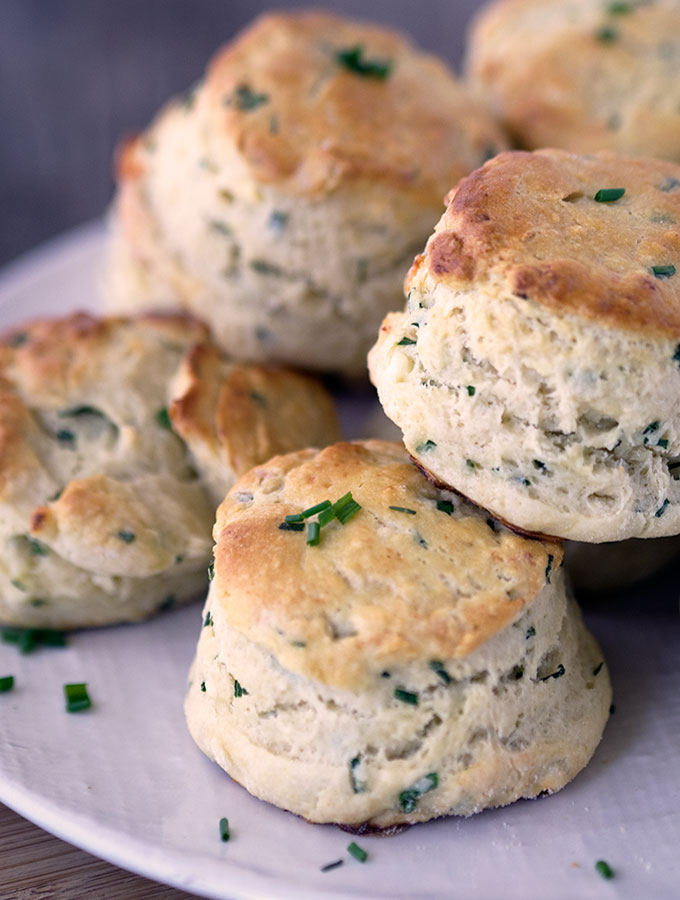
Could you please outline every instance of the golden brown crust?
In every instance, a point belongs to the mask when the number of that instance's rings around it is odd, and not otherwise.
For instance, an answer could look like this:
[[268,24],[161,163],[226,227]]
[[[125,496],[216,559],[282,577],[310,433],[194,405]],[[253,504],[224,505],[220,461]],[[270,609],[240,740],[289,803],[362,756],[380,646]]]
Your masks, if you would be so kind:
[[[617,156],[608,152],[586,158],[551,149],[528,153],[504,153],[461,181],[448,197],[448,207],[427,246],[424,258],[416,260],[405,285],[424,273],[455,288],[488,288],[537,302],[557,312],[576,314],[608,326],[660,337],[680,338],[680,166],[655,160]],[[598,189],[625,188],[624,196],[613,202],[594,202]],[[675,266],[677,273],[669,277],[655,277],[652,267]]]
[[[485,513],[455,498],[452,516],[437,508],[437,501],[446,497],[419,474],[400,445],[377,441],[337,444],[320,452],[308,450],[276,458],[248,473],[235,485],[218,511],[216,527],[215,590],[230,624],[273,653],[286,668],[336,686],[357,688],[386,668],[416,660],[463,658],[495,634],[531,603],[545,584],[549,555],[557,566],[563,554],[560,545],[524,539],[501,528],[491,529]],[[319,546],[307,546],[304,533],[279,529],[286,515],[295,514],[326,499],[335,501],[349,490],[362,508],[344,527],[337,520],[323,528]]]
[[236,365],[228,362],[214,345],[205,343],[194,346],[183,362],[177,396],[169,409],[174,428],[193,450],[199,443],[206,454],[239,477],[255,465],[276,455],[299,449],[301,443],[324,445],[339,438],[339,428],[333,400],[320,383],[312,378],[278,367]]
[[[348,20],[323,11],[263,14],[231,44],[219,52],[209,67],[204,88],[215,126],[236,149],[257,181],[280,184],[295,193],[307,194],[331,192],[342,183],[366,180],[391,182],[397,189],[427,198],[443,193],[474,164],[464,146],[464,133],[478,156],[504,146],[505,140],[479,102],[461,88],[444,63],[415,49],[402,35],[377,26]],[[362,60],[386,62],[390,68],[386,78],[359,75],[337,63],[337,52],[362,47]],[[244,88],[250,91],[251,103],[240,104],[236,92]]]

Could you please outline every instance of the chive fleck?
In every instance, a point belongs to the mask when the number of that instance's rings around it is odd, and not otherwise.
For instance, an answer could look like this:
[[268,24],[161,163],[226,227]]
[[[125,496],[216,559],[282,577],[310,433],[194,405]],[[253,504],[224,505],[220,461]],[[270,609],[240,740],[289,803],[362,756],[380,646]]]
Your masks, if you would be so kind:
[[159,425],[163,428],[168,430],[172,430],[172,425],[169,414],[167,408],[163,407],[156,412],[156,420]]
[[595,863],[595,869],[603,878],[608,880],[614,878],[614,872],[607,862],[603,860],[600,860]]
[[566,671],[564,665],[560,663],[555,671],[541,678],[542,681],[546,681],[551,678],[556,679],[562,677]]
[[554,556],[552,554],[548,554],[548,560],[547,565],[545,571],[545,578],[547,583],[551,583],[550,577],[554,560]]
[[274,230],[280,232],[285,228],[288,218],[288,214],[282,211],[274,210],[270,215],[268,223],[269,227]]
[[454,505],[451,501],[447,500],[438,500],[436,506],[437,510],[444,512],[449,515],[452,515],[454,511]]
[[416,453],[421,453],[428,452],[436,448],[437,444],[433,441],[428,438],[426,441],[416,446]]
[[389,509],[410,515],[416,515],[416,511],[412,509],[399,506],[389,506]]
[[13,689],[14,685],[14,676],[10,676],[0,677],[0,693],[8,692]]
[[650,273],[657,279],[667,279],[676,274],[676,267],[672,264],[666,264],[664,265],[654,265],[649,268]]
[[211,582],[214,578],[215,573],[214,568],[214,561],[213,561],[209,564],[208,569],[208,578]]
[[9,338],[8,343],[11,348],[18,348],[25,344],[29,340],[29,336],[27,332],[19,332],[14,334]]
[[533,466],[538,470],[544,470],[546,469],[546,465],[541,460],[537,459],[533,459]]
[[87,683],[64,684],[64,690],[66,701],[66,711],[71,713],[82,711],[91,707],[91,701],[87,689]]
[[48,548],[43,544],[39,541],[35,539],[29,539],[29,543],[31,555],[38,556],[47,556],[49,552]]
[[352,842],[348,845],[347,850],[351,856],[355,858],[358,862],[364,863],[368,857],[368,854],[354,842]]
[[476,388],[472,385],[468,385],[466,389],[468,394],[470,397],[474,396],[476,392]]
[[394,689],[394,697],[403,702],[412,705],[418,705],[419,700],[418,697],[418,693],[408,691],[398,688]]
[[234,679],[234,697],[239,698],[245,695],[248,695],[249,692],[240,684],[238,680]]
[[354,757],[350,762],[350,776],[352,787],[354,793],[362,793],[366,791],[367,786],[366,782],[358,779],[357,778],[354,771],[360,764],[360,757]]
[[282,275],[282,269],[278,266],[263,259],[252,259],[249,264],[251,269],[259,274],[277,277]]
[[247,84],[239,84],[235,89],[232,95],[225,99],[225,105],[232,105],[242,111],[251,111],[268,102],[269,98],[268,94],[254,92]]
[[79,417],[87,415],[91,415],[103,417],[103,414],[97,409],[89,405],[78,406],[69,408],[58,411],[57,415],[61,418]]
[[432,772],[420,779],[410,788],[404,791],[399,794],[399,801],[402,811],[406,813],[410,813],[414,811],[416,806],[417,800],[424,794],[434,789],[439,785],[438,776],[436,772]]
[[603,203],[604,202],[613,202],[618,200],[625,195],[625,188],[611,188],[609,189],[601,189],[597,191],[594,197],[595,202]]
[[219,821],[219,832],[221,841],[226,842],[230,840],[230,832],[228,819],[226,817],[222,817]]
[[446,670],[442,661],[438,660],[431,660],[428,665],[431,670],[437,674],[444,684],[450,684],[452,680],[451,677]]
[[468,458],[467,460],[466,458],[466,466],[471,469],[475,469],[477,464],[473,460]]
[[206,692],[206,685],[205,681],[202,681],[200,687],[201,692]]
[[336,517],[343,525],[359,511],[363,508],[353,499],[350,492],[348,501],[338,508],[337,503],[335,504],[336,508],[335,513]]
[[487,518],[486,523],[493,533],[494,532],[496,531],[496,524],[495,520],[491,518]]
[[600,661],[593,671],[593,676],[597,676],[602,669],[604,664],[603,661]]
[[[325,500],[303,511],[299,514],[302,519],[308,518],[326,509],[330,508],[332,504],[329,500]],[[286,521],[292,521],[291,517],[286,517]]]
[[212,626],[214,625],[214,621],[210,610],[208,610],[205,617],[203,625],[204,625],[204,627]]
[[527,629],[526,633],[525,638],[528,639],[536,635],[536,630],[534,625],[532,625]]
[[320,526],[318,522],[310,522],[308,526],[306,543],[310,546],[317,546],[320,541]]
[[679,343],[676,347],[676,348],[672,357],[672,360],[676,362],[680,362],[680,345]]
[[416,340],[409,338],[405,336],[397,342],[397,346],[415,345],[417,342]]
[[392,66],[391,61],[384,59],[375,59],[371,60],[364,57],[364,48],[360,44],[356,46],[339,50],[335,55],[335,59],[338,65],[357,75],[378,80],[384,80],[389,76]]
[[267,408],[268,404],[267,398],[262,394],[255,391],[250,391],[250,397],[254,404],[262,408]]
[[232,236],[232,231],[228,224],[221,220],[214,220],[210,222],[210,227],[215,231],[223,235],[228,236]]
[[59,429],[56,434],[57,439],[63,443],[67,444],[71,444],[75,442],[75,434],[68,429]]
[[614,28],[608,25],[605,25],[596,30],[594,37],[602,43],[612,43],[618,40],[618,31]]
[[629,2],[624,2],[624,0],[614,0],[614,2],[610,2],[607,6],[607,13],[611,15],[623,15],[631,13],[633,10],[633,5]]
[[660,518],[665,512],[670,502],[668,498],[666,498],[659,509],[655,513],[655,518]]
[[320,872],[327,872],[339,867],[343,865],[344,862],[342,858],[337,860],[326,864],[320,868]]
[[662,438],[657,442],[657,446],[664,448],[662,449],[667,449],[669,443],[668,439]]
[[278,525],[279,530],[290,531],[304,531],[304,522],[300,521],[293,522],[285,521]]
[[129,531],[125,530],[122,530],[117,533],[117,537],[127,544],[131,544],[135,540],[136,536],[134,532]]
[[57,647],[66,647],[66,638],[64,632],[48,629],[28,629],[9,627],[2,629],[2,640],[7,643],[11,643],[16,645],[22,654],[26,654],[31,652],[39,645]]

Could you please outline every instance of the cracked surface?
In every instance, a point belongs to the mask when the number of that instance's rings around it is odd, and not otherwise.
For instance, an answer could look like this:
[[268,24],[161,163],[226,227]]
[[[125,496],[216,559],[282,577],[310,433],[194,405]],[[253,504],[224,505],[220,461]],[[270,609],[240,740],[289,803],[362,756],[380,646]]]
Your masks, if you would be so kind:
[[[464,815],[561,788],[586,764],[598,742],[608,714],[611,690],[600,652],[565,592],[559,546],[516,536],[452,494],[436,490],[413,468],[398,445],[372,441],[278,458],[238,483],[219,511],[215,568],[185,706],[190,731],[201,749],[253,794],[313,821],[382,828],[451,814]],[[325,525],[319,546],[308,547],[302,532],[278,532],[282,517],[323,500],[329,488],[334,496],[350,489],[363,508],[345,524]],[[402,795],[435,772],[438,784],[410,801]],[[435,508],[437,499],[454,503],[452,514]],[[389,509],[390,504],[413,508],[415,516]],[[427,549],[412,539],[415,526],[427,542]],[[252,502],[237,501],[236,494],[253,493]],[[347,633],[330,624],[352,623]]]
[[[680,196],[660,190],[661,178],[678,169],[670,164],[602,155],[588,160],[553,150],[532,154],[504,154],[462,182],[451,195],[449,207],[407,279],[408,309],[387,316],[368,363],[386,414],[402,429],[407,450],[435,477],[520,528],[592,543],[675,534],[680,530],[680,489],[675,477],[680,456],[680,365],[676,356],[680,334],[680,273],[659,279],[650,273],[652,258],[679,262],[676,232],[666,224],[650,224],[645,217],[657,201],[680,218]],[[593,202],[597,184],[627,184],[627,194],[614,204]],[[562,200],[587,181],[590,185],[575,202]]]

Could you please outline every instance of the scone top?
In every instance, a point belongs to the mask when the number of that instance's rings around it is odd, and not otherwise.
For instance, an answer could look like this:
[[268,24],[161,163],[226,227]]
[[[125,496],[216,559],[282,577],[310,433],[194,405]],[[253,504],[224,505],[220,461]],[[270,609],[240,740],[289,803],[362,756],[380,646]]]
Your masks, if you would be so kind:
[[[250,472],[235,485],[219,509],[214,534],[216,544],[211,609],[227,623],[273,654],[285,668],[334,686],[356,690],[374,681],[383,671],[418,660],[433,661],[465,657],[520,615],[549,581],[562,559],[561,545],[517,536],[454,494],[437,489],[420,474],[400,445],[378,441],[337,444],[322,451],[308,450],[276,458]],[[295,531],[285,527],[286,516],[294,516],[329,499],[333,503],[349,493],[360,508],[343,524],[340,516],[321,528],[318,544],[309,543],[308,524]]]
[[352,21],[324,11],[266,13],[217,55],[209,67],[203,89],[197,93],[197,103],[205,105],[225,154],[234,154],[254,181],[275,185],[293,194],[327,194],[348,183],[380,181],[430,204],[433,195],[442,197],[451,184],[506,143],[499,129],[441,61],[418,50],[398,33],[366,23]]
[[655,338],[680,340],[680,167],[672,163],[605,153],[584,157],[549,148],[531,153],[505,152],[460,182],[449,194],[447,209],[427,244],[424,255],[417,258],[406,282],[406,289],[432,293],[439,284],[462,291],[472,288],[494,295],[533,301],[558,313],[573,313],[604,326]]

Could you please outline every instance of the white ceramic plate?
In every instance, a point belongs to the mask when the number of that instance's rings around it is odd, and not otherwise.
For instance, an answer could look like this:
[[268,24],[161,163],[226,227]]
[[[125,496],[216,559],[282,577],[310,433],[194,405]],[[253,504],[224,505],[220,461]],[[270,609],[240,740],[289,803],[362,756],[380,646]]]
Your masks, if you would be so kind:
[[[670,900],[680,893],[680,626],[673,580],[667,577],[588,617],[610,664],[617,708],[592,763],[572,784],[555,796],[484,813],[470,819],[434,821],[388,839],[358,838],[370,857],[362,866],[345,853],[350,837],[333,826],[313,826],[252,798],[199,752],[185,730],[182,709],[185,680],[200,622],[199,605],[170,612],[146,624],[77,632],[66,649],[42,649],[23,657],[10,645],[0,643],[0,675],[15,674],[16,690],[0,696],[0,800],[51,832],[117,865],[204,896],[232,900],[310,900],[356,898],[463,900],[596,900],[610,898]],[[98,305],[96,279],[103,241],[101,225],[82,229],[28,256],[0,277],[0,326],[40,313],[59,313]],[[63,683],[87,681],[94,706],[89,712],[71,716],[64,712]],[[359,433],[367,399],[345,400],[345,417]],[[593,869],[597,859],[607,859],[617,875],[606,882]],[[228,816],[233,840],[219,841],[218,821]],[[343,857],[342,867],[322,874],[323,864]]]

